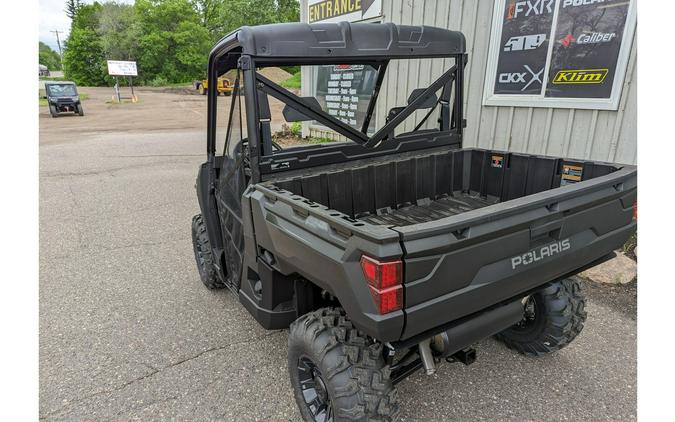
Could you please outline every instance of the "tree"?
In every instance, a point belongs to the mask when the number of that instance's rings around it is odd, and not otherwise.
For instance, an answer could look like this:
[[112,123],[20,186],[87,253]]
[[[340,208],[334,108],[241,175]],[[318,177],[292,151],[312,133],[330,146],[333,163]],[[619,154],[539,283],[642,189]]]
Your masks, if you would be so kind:
[[61,70],[61,59],[58,53],[46,44],[42,42],[39,42],[39,63],[46,66],[50,70]]
[[223,29],[223,24],[219,18],[220,14],[220,10],[226,7],[228,3],[224,0],[191,0],[192,5],[199,15],[201,24],[209,31],[214,41],[222,35]]
[[149,82],[156,77],[170,82],[185,82],[201,76],[205,73],[208,54],[212,44],[212,39],[208,29],[204,27],[199,15],[189,0],[137,0],[134,6],[140,23],[140,40],[139,71],[144,82]]
[[135,60],[138,54],[138,50],[139,46],[138,39],[140,35],[140,27],[134,7],[130,5],[112,2],[102,3],[98,16],[98,32],[101,38],[101,45],[105,54],[106,59],[115,60]]
[[92,86],[104,85],[106,81],[106,66],[105,57],[101,43],[101,39],[97,31],[99,25],[98,14],[101,8],[100,4],[95,2],[91,5],[81,5],[73,19],[70,36],[66,42],[64,57],[64,65],[66,73],[66,77],[81,85]]
[[66,0],[66,8],[63,10],[67,13],[66,14],[71,20],[72,21],[76,15],[78,10],[81,6],[81,0]]

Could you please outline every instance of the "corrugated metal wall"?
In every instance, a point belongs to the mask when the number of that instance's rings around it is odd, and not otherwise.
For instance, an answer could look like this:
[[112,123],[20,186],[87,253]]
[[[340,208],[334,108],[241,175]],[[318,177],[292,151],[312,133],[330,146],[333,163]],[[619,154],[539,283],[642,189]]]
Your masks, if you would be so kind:
[[[469,57],[465,85],[465,115],[467,122],[464,145],[557,156],[632,164],[637,163],[637,78],[636,41],[632,42],[631,53],[618,111],[514,107],[483,106],[482,101],[494,0],[383,0],[383,20],[399,24],[430,25],[462,31],[466,35]],[[378,100],[378,120],[392,107],[405,104],[407,94],[411,88],[427,84],[440,75],[442,68],[438,62],[431,64],[418,61],[403,61],[390,64],[387,78]]]

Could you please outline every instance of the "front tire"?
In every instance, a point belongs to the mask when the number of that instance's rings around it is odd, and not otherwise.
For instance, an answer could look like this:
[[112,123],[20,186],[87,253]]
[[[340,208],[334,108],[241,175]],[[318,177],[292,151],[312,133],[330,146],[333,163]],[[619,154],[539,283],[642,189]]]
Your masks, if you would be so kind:
[[82,104],[78,104],[77,107],[77,114],[80,116],[84,116],[84,112]]
[[507,347],[527,356],[540,356],[558,351],[572,342],[582,330],[587,316],[585,309],[585,300],[579,281],[575,278],[568,278],[550,284],[528,297],[525,307],[525,318],[519,323],[496,335],[497,339],[505,343]]
[[55,106],[51,104],[49,106],[50,113],[53,118],[57,117],[58,116],[58,112],[57,111],[56,106]]
[[201,214],[193,216],[192,223],[192,236],[194,253],[200,277],[204,285],[210,289],[218,289],[224,287],[224,284],[218,279],[213,259],[212,251],[204,222]]
[[356,329],[346,316],[344,310],[337,308],[323,308],[300,317],[290,326],[288,367],[295,398],[304,421],[364,421],[368,420],[387,421],[395,420],[399,409],[396,399],[395,389],[390,378],[390,371],[383,359],[383,344],[372,340]]
[[204,84],[200,84],[198,88],[200,94],[202,95],[206,95],[207,91],[203,85]]

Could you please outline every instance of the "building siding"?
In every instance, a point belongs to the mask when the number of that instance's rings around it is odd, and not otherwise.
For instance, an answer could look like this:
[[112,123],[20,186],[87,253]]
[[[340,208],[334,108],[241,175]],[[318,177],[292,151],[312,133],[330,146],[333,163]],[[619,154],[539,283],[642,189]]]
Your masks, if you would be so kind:
[[[465,79],[465,116],[467,123],[463,146],[500,149],[510,151],[631,164],[637,164],[637,59],[635,35],[631,43],[631,52],[618,110],[591,110],[577,109],[488,106],[482,104],[494,4],[494,0],[382,0],[383,21],[409,25],[428,25],[463,31],[466,37],[469,57]],[[392,61],[378,100],[376,122],[379,126],[384,115],[392,107],[405,104],[410,89],[430,83],[451,65],[450,60],[441,65],[440,61],[425,63],[418,61]],[[414,122],[407,122],[402,131],[412,130]],[[303,0],[303,9],[307,6]]]

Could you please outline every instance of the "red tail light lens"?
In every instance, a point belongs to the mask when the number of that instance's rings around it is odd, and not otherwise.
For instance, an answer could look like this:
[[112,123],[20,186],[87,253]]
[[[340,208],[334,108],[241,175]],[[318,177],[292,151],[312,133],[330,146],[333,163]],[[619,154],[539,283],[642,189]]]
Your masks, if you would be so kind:
[[633,220],[636,221],[637,221],[638,215],[637,200],[633,205]]
[[400,260],[394,261],[382,262],[364,255],[360,261],[363,272],[365,277],[368,282],[371,293],[381,315],[403,308],[403,285],[402,263]]

